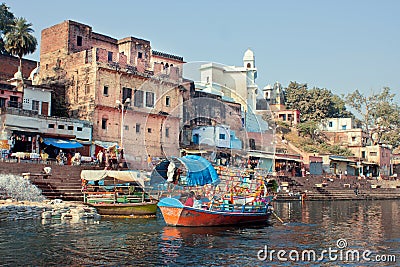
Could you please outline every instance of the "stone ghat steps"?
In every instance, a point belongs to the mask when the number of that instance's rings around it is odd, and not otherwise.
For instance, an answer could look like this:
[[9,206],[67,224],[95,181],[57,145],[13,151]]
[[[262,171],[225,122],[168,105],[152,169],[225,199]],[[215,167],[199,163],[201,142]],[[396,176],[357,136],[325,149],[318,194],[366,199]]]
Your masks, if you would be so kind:
[[[13,162],[0,162],[0,173],[7,174],[12,174],[22,176],[23,173],[31,175],[25,175],[29,180],[41,190],[44,196],[50,199],[54,199],[58,198],[63,200],[72,201],[83,201],[83,196],[81,190],[81,183],[80,174],[83,169],[90,169],[95,170],[100,168],[93,166],[48,165],[37,163],[27,163],[23,162],[19,163]],[[51,176],[44,176],[44,167],[51,167]]]
[[318,193],[308,192],[307,196],[309,200],[357,200],[366,199],[364,200],[373,199],[400,199],[400,190],[396,189],[379,189],[367,190],[363,189],[359,190],[358,194],[355,193],[353,189],[322,189],[318,188]]

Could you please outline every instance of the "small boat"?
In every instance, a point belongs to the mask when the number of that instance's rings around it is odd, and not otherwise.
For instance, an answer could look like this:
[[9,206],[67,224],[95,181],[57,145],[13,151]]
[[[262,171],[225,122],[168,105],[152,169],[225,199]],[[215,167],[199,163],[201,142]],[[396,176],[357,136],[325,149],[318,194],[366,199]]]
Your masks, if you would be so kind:
[[82,190],[84,197],[84,203],[90,206],[95,207],[100,215],[113,216],[155,216],[157,211],[157,205],[158,201],[144,192],[142,187],[145,174],[134,171],[93,170],[82,170],[81,174],[82,184]]
[[[270,203],[271,198],[263,198],[259,196],[256,198],[252,197],[248,203],[235,203],[232,197],[231,201],[227,200],[215,201],[215,198],[207,203],[204,200],[202,205],[198,205],[188,206],[183,204],[178,197],[167,197],[160,199],[158,205],[167,225],[176,226],[187,226],[191,227],[235,225],[266,222],[272,213],[272,207]],[[179,167],[187,170],[178,172],[185,175],[177,180],[184,180],[185,186],[190,188],[207,185],[211,185],[215,186],[219,184],[220,180],[217,173],[211,163],[205,159],[199,156],[190,155],[174,159],[176,167],[176,161],[180,162]],[[171,181],[176,180],[171,171]]]
[[247,204],[238,206],[226,203],[216,206],[197,208],[186,206],[177,199],[173,198],[162,198],[158,204],[167,225],[176,226],[189,226],[193,227],[206,226],[214,226],[237,225],[255,223],[262,223],[267,221],[272,212],[271,206],[267,204],[251,205]]

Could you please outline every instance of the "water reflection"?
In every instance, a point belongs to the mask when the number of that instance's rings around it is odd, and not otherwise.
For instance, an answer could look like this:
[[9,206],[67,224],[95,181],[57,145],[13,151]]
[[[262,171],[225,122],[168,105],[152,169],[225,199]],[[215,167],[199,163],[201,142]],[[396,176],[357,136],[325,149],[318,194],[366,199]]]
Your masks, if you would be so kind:
[[[340,238],[347,240],[350,249],[369,249],[377,253],[396,254],[400,258],[399,201],[338,201],[336,202],[309,202],[275,203],[276,212],[287,224],[283,224],[272,218],[273,225],[264,225],[237,227],[221,227],[191,228],[166,226],[160,215],[156,218],[146,219],[103,219],[97,224],[91,222],[71,223],[47,223],[42,225],[40,221],[0,222],[0,265],[15,266],[27,265],[42,266],[123,266],[127,265],[140,266],[281,266],[301,265],[290,262],[261,262],[257,257],[257,252],[266,245],[272,249],[296,250],[309,249],[321,250],[336,246],[336,241]],[[332,265],[325,262],[318,264],[306,261],[306,266]],[[349,266],[375,266],[375,264],[366,262],[361,264],[354,264]],[[344,265],[339,263],[333,265]]]

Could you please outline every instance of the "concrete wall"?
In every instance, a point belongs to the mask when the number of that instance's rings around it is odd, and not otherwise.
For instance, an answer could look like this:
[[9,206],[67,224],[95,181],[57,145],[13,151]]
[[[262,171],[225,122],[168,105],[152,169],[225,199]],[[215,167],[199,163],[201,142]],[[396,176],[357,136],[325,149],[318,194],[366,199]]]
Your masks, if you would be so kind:
[[[52,91],[43,89],[32,87],[31,87],[24,88],[24,90],[23,109],[28,110],[33,110],[33,106],[32,105],[33,101],[37,101],[39,102],[38,113],[41,115],[50,116],[51,114],[51,92]],[[42,114],[42,108],[43,102],[47,103],[48,105],[48,110],[47,114]]]

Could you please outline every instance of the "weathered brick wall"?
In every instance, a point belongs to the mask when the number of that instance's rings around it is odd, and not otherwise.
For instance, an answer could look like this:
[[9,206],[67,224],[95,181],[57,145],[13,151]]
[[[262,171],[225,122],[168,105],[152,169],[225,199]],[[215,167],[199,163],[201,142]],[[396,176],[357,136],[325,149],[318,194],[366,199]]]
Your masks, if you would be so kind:
[[64,22],[42,30],[41,35],[41,45],[40,47],[41,61],[43,64],[42,56],[55,51],[61,50],[65,52],[68,48],[68,36],[69,26],[68,21],[64,21]]
[[119,59],[118,57],[118,62],[121,68],[126,68],[127,62],[127,56],[121,53],[119,53],[118,55]]
[[[4,82],[12,78],[17,71],[19,66],[19,58],[13,56],[1,55],[0,53],[0,81]],[[22,70],[23,76],[24,78],[28,78],[33,69],[37,68],[37,61],[30,60],[26,59],[22,59]]]
[[[68,52],[71,53],[82,51],[89,49],[92,47],[92,35],[93,37],[92,29],[90,26],[73,21],[67,21],[68,27]],[[81,38],[81,42],[79,45],[78,42],[78,38]]]

